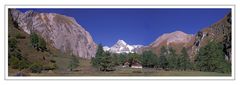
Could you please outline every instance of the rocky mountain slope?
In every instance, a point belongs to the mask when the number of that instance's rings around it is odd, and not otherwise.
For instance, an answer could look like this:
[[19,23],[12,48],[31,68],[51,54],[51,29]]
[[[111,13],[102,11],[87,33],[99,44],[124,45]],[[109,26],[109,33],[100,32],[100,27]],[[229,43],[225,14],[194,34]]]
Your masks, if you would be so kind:
[[194,39],[193,35],[185,33],[181,31],[174,31],[176,32],[166,33],[164,34],[159,37],[152,43],[147,47],[146,46],[145,50],[152,50],[154,53],[159,54],[160,54],[159,51],[160,53],[160,49],[162,46],[169,47],[173,47],[178,53],[183,47],[187,47],[185,48],[189,47],[188,41],[189,42],[193,41],[193,37]]
[[[48,43],[45,44],[47,50],[41,51],[37,49],[32,46],[32,37],[21,29],[19,28],[16,22],[13,22],[13,19],[9,12],[8,17],[8,61],[8,65],[9,71],[8,75],[10,76],[14,76],[19,73],[19,72],[18,68],[21,67],[23,67],[28,68],[23,70],[20,73],[24,73],[24,75],[30,75],[27,73],[31,72],[31,66],[36,65],[37,65],[40,67],[46,72],[49,70],[60,71],[67,71],[69,66],[72,55],[68,53],[64,53],[54,47]],[[12,41],[16,41],[14,50],[12,47],[14,45],[10,43],[12,42]],[[38,36],[39,38],[41,37],[39,36]],[[26,63],[28,64],[23,64]]]
[[231,48],[231,42],[232,44],[231,37],[232,33],[231,32],[231,13],[229,13],[223,18],[217,22],[210,26],[201,30],[194,35],[188,34],[185,33],[180,31],[176,31],[171,33],[167,33],[162,35],[158,38],[152,43],[148,46],[141,49],[141,52],[146,50],[150,50],[157,54],[160,54],[160,49],[162,46],[171,47],[173,47],[178,53],[183,47],[187,48],[189,54],[192,60],[193,60],[196,54],[198,53],[199,49],[207,44],[212,41],[215,41],[221,43],[223,46],[224,47],[225,59],[231,61],[231,53],[232,55]]
[[143,47],[143,45],[130,45],[126,43],[126,42],[122,40],[119,40],[115,43],[117,44],[115,44],[111,47],[106,46],[102,47],[104,48],[104,51],[108,51],[114,53],[135,53],[137,50],[138,49]]
[[187,34],[181,31],[177,31],[170,33],[166,33],[161,36],[154,41],[154,42],[149,45],[152,47],[158,47],[162,45],[166,45],[167,46],[173,44],[183,43],[187,43],[187,42],[191,41],[191,40],[193,37],[193,35]]
[[191,42],[192,45],[190,50],[191,50],[190,56],[194,57],[201,47],[205,46],[205,45],[211,41],[215,41],[220,43],[223,44],[224,50],[223,50],[225,54],[225,59],[231,61],[231,53],[232,55],[231,48],[231,42],[232,44],[231,37],[232,39],[231,34],[232,36],[231,30],[232,32],[231,27],[232,29],[231,24],[231,13],[227,14],[224,18],[212,25],[208,27],[203,29],[196,34],[194,40],[195,38],[194,42]]
[[80,25],[76,22],[74,18],[58,14],[52,13],[39,13],[31,11],[26,11],[28,12],[23,13],[18,10],[14,9],[10,9],[11,16],[13,17],[13,21],[19,26],[17,27],[21,29],[24,31],[28,34],[34,32],[43,37],[45,41],[49,43],[54,47],[62,51],[63,52],[68,52],[83,58],[90,58],[95,56],[96,50],[97,47],[90,34]]

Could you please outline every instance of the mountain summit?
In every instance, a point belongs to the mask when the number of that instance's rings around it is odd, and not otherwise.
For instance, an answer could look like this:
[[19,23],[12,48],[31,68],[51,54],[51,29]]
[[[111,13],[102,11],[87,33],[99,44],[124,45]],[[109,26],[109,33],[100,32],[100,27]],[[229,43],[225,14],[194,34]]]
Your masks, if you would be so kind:
[[185,33],[181,31],[177,31],[170,33],[166,33],[161,36],[154,41],[154,42],[149,45],[152,47],[157,47],[161,45],[167,45],[167,46],[171,44],[186,43],[190,41],[191,41],[191,40],[193,37],[193,35]]
[[143,47],[143,45],[131,45],[127,44],[124,40],[119,40],[115,43],[117,44],[115,44],[111,47],[106,46],[102,47],[104,48],[104,51],[108,51],[114,53],[135,53],[137,49]]
[[128,44],[123,40],[118,40],[116,44],[113,46],[126,46]]
[[189,46],[189,42],[192,42],[194,40],[194,36],[192,34],[188,34],[181,31],[174,31],[176,32],[166,33],[160,36],[153,42],[149,45],[147,45],[149,46],[142,51],[149,50],[150,50],[157,54],[160,54],[160,49],[162,46],[169,47],[173,47],[177,52],[181,52],[180,51],[183,47],[188,48]]

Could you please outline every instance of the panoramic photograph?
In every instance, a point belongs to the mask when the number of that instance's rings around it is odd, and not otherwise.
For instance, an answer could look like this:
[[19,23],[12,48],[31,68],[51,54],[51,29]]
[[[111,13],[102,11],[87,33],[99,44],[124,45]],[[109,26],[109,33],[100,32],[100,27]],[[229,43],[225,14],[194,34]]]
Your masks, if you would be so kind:
[[50,76],[74,76],[78,77],[85,76],[95,76],[99,77],[104,76],[138,76],[136,77],[145,76],[149,77],[152,76],[158,77],[169,76],[197,76],[211,77],[215,76],[220,77],[224,76],[231,77],[232,73],[232,17],[231,8],[9,8],[8,13],[7,32],[8,30],[7,40],[8,44],[7,65],[8,76],[14,77],[35,76],[39,76],[43,77]]

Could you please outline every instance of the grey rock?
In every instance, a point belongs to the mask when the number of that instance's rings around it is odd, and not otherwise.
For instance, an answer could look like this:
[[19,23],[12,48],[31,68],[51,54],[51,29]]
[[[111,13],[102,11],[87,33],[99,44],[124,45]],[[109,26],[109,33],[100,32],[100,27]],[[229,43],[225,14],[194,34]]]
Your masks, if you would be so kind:
[[37,13],[32,11],[28,11],[24,13],[23,13],[18,10],[14,9],[10,9],[11,16],[12,16],[14,21],[18,24],[18,27],[24,31],[29,34],[31,34],[31,32],[35,32],[39,35],[44,38],[45,41],[49,43],[56,48],[62,51],[63,52],[71,53],[77,56],[90,59],[90,58],[95,56],[97,46],[93,40],[89,32],[88,32],[80,25],[76,22],[74,18],[54,13]]

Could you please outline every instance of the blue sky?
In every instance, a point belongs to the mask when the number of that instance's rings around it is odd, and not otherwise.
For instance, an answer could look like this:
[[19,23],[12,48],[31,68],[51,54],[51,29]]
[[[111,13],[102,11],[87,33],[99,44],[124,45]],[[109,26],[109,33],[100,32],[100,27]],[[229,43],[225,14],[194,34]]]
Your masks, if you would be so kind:
[[156,9],[145,9],[141,8],[135,9],[87,9],[83,9],[18,9],[23,12],[30,10],[37,12],[54,13],[62,14],[67,16],[74,17],[78,23],[86,29],[91,35],[96,43],[100,43],[104,45],[111,46],[117,42],[120,38],[129,44],[138,44],[147,45],[151,43],[160,36],[165,33],[173,32],[179,30],[177,31],[182,31],[189,34],[194,34],[203,28],[207,27],[216,22],[222,18],[232,10],[230,9],[216,8],[212,9],[208,8],[209,9],[201,9],[197,8],[191,9],[168,9],[164,8]]

